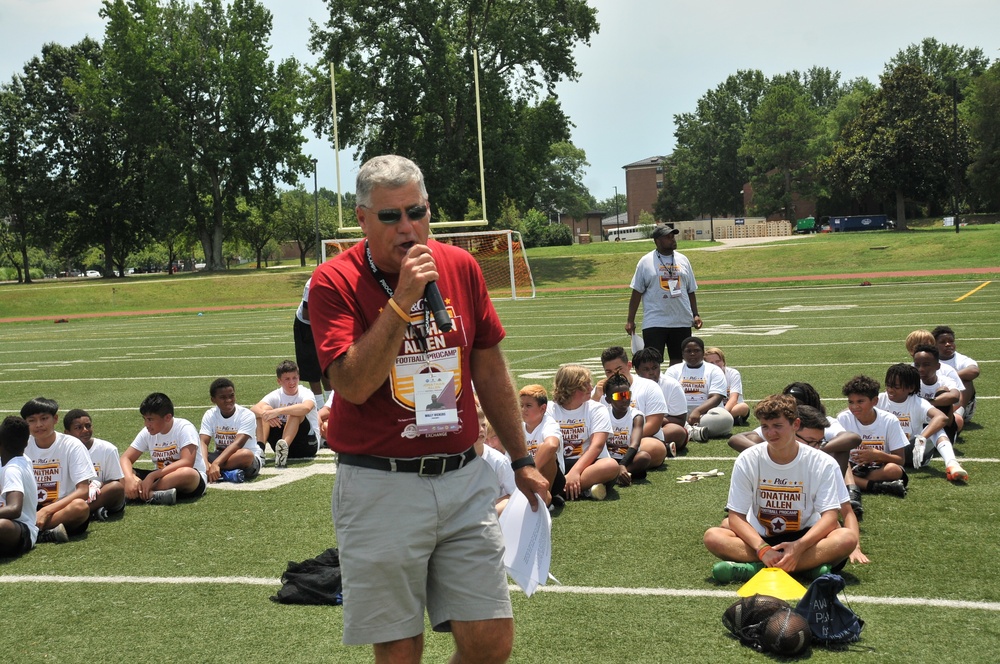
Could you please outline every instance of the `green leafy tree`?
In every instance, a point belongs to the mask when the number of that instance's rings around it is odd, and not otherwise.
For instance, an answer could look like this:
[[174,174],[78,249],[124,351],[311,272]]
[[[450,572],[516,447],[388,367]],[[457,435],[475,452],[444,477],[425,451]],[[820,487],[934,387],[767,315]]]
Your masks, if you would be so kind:
[[975,142],[973,158],[968,170],[969,181],[973,189],[974,196],[992,211],[1000,211],[1000,61],[992,65],[976,82],[969,100],[969,111],[971,135]]
[[901,50],[889,60],[885,67],[885,74],[890,74],[901,65],[913,65],[933,79],[936,92],[951,95],[953,82],[957,82],[959,98],[964,99],[969,92],[975,79],[989,67],[990,61],[981,48],[967,48],[954,44],[943,44],[932,38],[926,38],[919,44],[912,44]]
[[342,141],[357,148],[356,154],[362,161],[378,154],[395,153],[411,156],[423,169],[437,217],[463,218],[467,199],[479,192],[479,178],[473,52],[478,51],[485,170],[490,187],[487,193],[488,219],[497,217],[504,196],[525,207],[537,199],[541,174],[549,162],[549,146],[558,141],[569,141],[569,121],[551,94],[558,81],[576,79],[575,46],[588,41],[598,28],[595,10],[584,0],[541,0],[532,3],[515,0],[407,0],[396,3],[373,3],[368,0],[328,0],[329,16],[324,27],[314,26],[310,47],[321,55],[321,64],[314,69],[309,115],[317,131],[329,132],[330,91],[328,61],[336,67],[339,133]]
[[311,171],[311,165],[301,153],[301,124],[298,118],[301,69],[293,58],[274,65],[268,58],[271,15],[258,0],[234,0],[230,5],[217,0],[189,3],[182,0],[105,0],[104,13],[108,20],[105,44],[130,66],[120,66],[128,112],[145,116],[153,125],[161,150],[169,151],[183,179],[190,223],[204,250],[209,270],[224,268],[223,253],[227,214],[235,210],[238,199],[256,190],[273,189],[278,181],[293,184],[298,173]]
[[857,117],[846,126],[830,160],[828,173],[845,184],[855,197],[871,194],[895,199],[898,230],[906,230],[906,200],[926,201],[943,200],[949,193],[952,168],[956,159],[963,169],[968,163],[968,142],[963,130],[959,138],[957,155],[953,147],[951,102],[935,90],[935,81],[915,66],[903,64],[882,77],[880,90],[861,104]]
[[563,213],[578,219],[583,218],[597,203],[583,182],[585,168],[590,165],[586,160],[585,151],[575,146],[570,141],[560,141],[550,145],[549,162],[543,170],[542,187],[538,195],[537,206],[544,208],[549,207],[561,209]]
[[[277,239],[284,241],[294,241],[299,251],[300,266],[305,267],[307,255],[316,248],[316,202],[312,194],[301,188],[283,192],[280,197],[280,205],[276,213],[278,228]],[[329,237],[334,234],[335,222],[335,211],[325,197],[318,197],[320,233],[322,237]],[[348,220],[345,216],[345,227]]]
[[804,88],[793,84],[782,83],[771,86],[761,99],[750,118],[739,153],[751,164],[750,173],[754,193],[753,206],[759,213],[765,216],[782,209],[786,211],[786,218],[794,219],[793,208],[793,195],[814,197],[816,192],[815,178],[818,155],[816,141],[822,132],[819,115],[815,112]]

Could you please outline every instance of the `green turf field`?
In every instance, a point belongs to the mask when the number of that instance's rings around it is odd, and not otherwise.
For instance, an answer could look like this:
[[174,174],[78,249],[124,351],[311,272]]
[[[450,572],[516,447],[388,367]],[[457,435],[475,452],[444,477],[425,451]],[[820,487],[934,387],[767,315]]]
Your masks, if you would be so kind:
[[[972,479],[966,487],[946,483],[940,460],[911,474],[909,497],[866,496],[861,545],[873,563],[845,569],[850,603],[867,623],[861,643],[852,654],[813,650],[813,662],[839,661],[862,654],[870,662],[921,662],[955,658],[965,662],[995,662],[1000,651],[1000,579],[995,572],[1000,548],[1000,454],[995,443],[1000,426],[1000,380],[997,369],[1000,281],[963,298],[985,280],[954,277],[886,284],[749,288],[708,287],[698,292],[706,343],[725,349],[730,365],[741,370],[748,399],[757,399],[797,379],[814,383],[833,414],[845,405],[838,388],[851,376],[865,372],[882,381],[887,365],[907,358],[902,340],[910,330],[948,324],[957,330],[959,351],[980,361],[979,410],[955,449]],[[370,662],[370,649],[340,646],[340,608],[284,607],[268,601],[288,560],[308,559],[334,543],[329,511],[332,462],[326,459],[264,474],[238,491],[212,487],[201,500],[172,507],[130,506],[123,521],[93,524],[87,536],[64,545],[43,544],[19,560],[0,559],[0,659],[4,662],[86,662],[141,658],[160,661],[319,662]],[[608,501],[571,504],[553,519],[553,573],[563,585],[528,598],[514,593],[517,633],[514,662],[739,662],[768,659],[732,641],[721,624],[722,611],[735,599],[736,586],[719,586],[709,579],[713,559],[700,544],[703,530],[720,522],[734,456],[724,442],[692,443],[688,453],[633,487],[609,494]],[[148,392],[162,391],[174,398],[178,415],[198,423],[209,404],[207,386],[217,376],[233,377],[240,402],[249,406],[275,386],[273,366],[293,354],[290,310],[267,310],[24,323],[0,324],[0,415],[16,412],[31,396],[43,395],[93,414],[96,435],[126,448],[142,424],[137,405]],[[504,344],[518,387],[535,381],[549,388],[560,363],[579,362],[599,371],[599,353],[610,344],[628,345],[623,331],[628,293],[562,294],[496,304],[509,335]],[[445,661],[451,647],[449,637],[429,634],[425,662]],[[677,475],[716,467],[728,477],[677,485]]]

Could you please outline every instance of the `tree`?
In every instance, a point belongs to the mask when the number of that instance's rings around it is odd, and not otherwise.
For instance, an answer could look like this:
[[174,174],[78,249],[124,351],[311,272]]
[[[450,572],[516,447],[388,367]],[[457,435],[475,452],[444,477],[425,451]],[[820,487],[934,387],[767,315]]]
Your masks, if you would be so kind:
[[779,210],[785,210],[786,218],[793,219],[793,195],[814,197],[816,192],[815,177],[818,156],[816,142],[821,133],[819,116],[811,106],[810,100],[803,88],[792,84],[782,83],[771,86],[761,99],[750,118],[739,153],[751,165],[751,183],[754,191],[753,206],[765,216]]
[[857,198],[868,193],[895,198],[898,230],[906,230],[905,207],[906,200],[940,200],[948,195],[954,159],[964,168],[967,163],[967,140],[961,126],[957,154],[953,148],[952,114],[950,101],[935,90],[935,81],[915,66],[903,64],[882,77],[880,90],[861,104],[857,117],[846,126],[829,163],[828,173],[845,184]]
[[275,188],[276,182],[294,183],[297,174],[310,171],[310,164],[301,153],[301,124],[298,118],[301,69],[293,58],[274,65],[268,59],[271,15],[258,0],[235,0],[227,6],[220,0],[204,0],[190,4],[181,0],[105,0],[104,14],[109,19],[105,43],[118,57],[129,111],[153,119],[161,150],[169,151],[183,178],[189,215],[204,251],[208,270],[222,269],[227,214],[235,210],[239,198],[259,189]]
[[976,80],[969,102],[971,135],[975,142],[973,158],[968,170],[969,181],[973,188],[974,195],[989,207],[990,211],[1000,211],[1000,62],[996,62]]
[[329,131],[330,87],[326,62],[336,67],[339,133],[343,142],[356,147],[356,155],[363,160],[382,153],[401,153],[414,159],[424,170],[432,203],[450,218],[461,219],[466,210],[466,200],[479,192],[473,49],[478,51],[485,169],[490,186],[487,201],[487,216],[495,219],[505,196],[528,208],[536,199],[540,172],[548,162],[551,144],[569,140],[569,122],[552,93],[556,82],[578,78],[573,48],[597,31],[596,11],[583,0],[540,0],[532,3],[513,0],[403,0],[397,3],[373,3],[367,0],[328,0],[329,16],[324,27],[314,26],[310,46],[323,63],[314,69],[309,115],[317,132]]
[[550,145],[549,162],[542,170],[542,186],[536,202],[539,208],[555,208],[568,215],[578,219],[582,218],[597,204],[582,181],[585,168],[590,165],[586,160],[586,152],[567,141],[560,141]]
[[943,94],[951,94],[952,81],[956,81],[961,100],[970,92],[974,79],[984,72],[989,65],[989,60],[981,48],[967,49],[956,44],[949,45],[941,43],[933,38],[926,38],[919,44],[912,44],[901,50],[886,63],[885,74],[890,74],[901,65],[911,65],[917,67],[924,73],[933,79],[935,90]]
[[[277,239],[296,243],[300,256],[300,266],[305,267],[307,254],[316,247],[316,209],[313,195],[300,187],[293,190],[283,192],[280,196],[280,204],[276,212],[276,218],[278,226]],[[324,238],[333,235],[335,209],[332,210],[327,198],[319,197],[320,232]]]

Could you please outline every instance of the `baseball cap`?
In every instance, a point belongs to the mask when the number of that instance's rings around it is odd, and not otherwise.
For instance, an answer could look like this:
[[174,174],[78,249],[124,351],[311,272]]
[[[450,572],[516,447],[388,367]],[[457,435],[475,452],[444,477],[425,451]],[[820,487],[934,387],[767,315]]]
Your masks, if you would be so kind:
[[654,239],[668,235],[674,235],[679,234],[679,230],[675,228],[672,224],[667,223],[667,224],[658,225],[654,230],[650,236]]

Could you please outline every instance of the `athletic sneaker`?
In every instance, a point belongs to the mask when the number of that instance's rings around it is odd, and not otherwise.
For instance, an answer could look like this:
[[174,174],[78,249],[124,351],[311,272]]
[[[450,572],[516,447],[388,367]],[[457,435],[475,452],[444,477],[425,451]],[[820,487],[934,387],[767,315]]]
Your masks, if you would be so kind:
[[761,562],[750,562],[744,563],[724,561],[720,561],[713,566],[712,575],[715,580],[721,583],[729,583],[735,581],[740,582],[749,580],[766,566]]
[[57,527],[39,531],[36,540],[37,543],[42,543],[46,542],[51,543],[67,543],[69,539],[67,531],[63,523],[56,526]]
[[894,480],[892,481],[870,481],[868,485],[868,489],[871,493],[892,495],[903,498],[907,495],[907,490],[905,485],[902,480]]
[[668,458],[674,458],[678,455],[676,443],[671,441],[667,447]]
[[966,422],[971,421],[975,412],[976,408],[976,399],[974,396],[965,407],[965,414],[964,418]]
[[748,416],[741,416],[734,418],[734,426],[744,426],[748,424]]
[[602,501],[606,498],[607,494],[607,489],[604,484],[595,484],[590,488],[589,493],[589,497],[595,500]]
[[287,464],[289,449],[288,443],[283,439],[279,439],[275,445],[275,468],[286,468]]
[[913,468],[917,469],[923,466],[926,454],[928,441],[925,437],[917,435],[914,439],[914,444],[912,452],[912,462]]
[[957,462],[955,462],[946,468],[946,476],[948,481],[969,482],[969,473],[961,467]]
[[692,426],[689,431],[689,440],[697,442],[707,442],[708,438],[704,427],[698,426]]
[[151,498],[148,502],[149,504],[158,505],[172,505],[176,504],[177,498],[177,491],[175,487],[167,490],[161,490],[152,492]]
[[91,519],[95,521],[104,522],[109,521],[109,515],[107,509],[104,507],[99,507],[96,511],[92,513]]
[[245,474],[243,470],[239,469],[221,471],[220,480],[233,483],[243,483],[245,480]]

